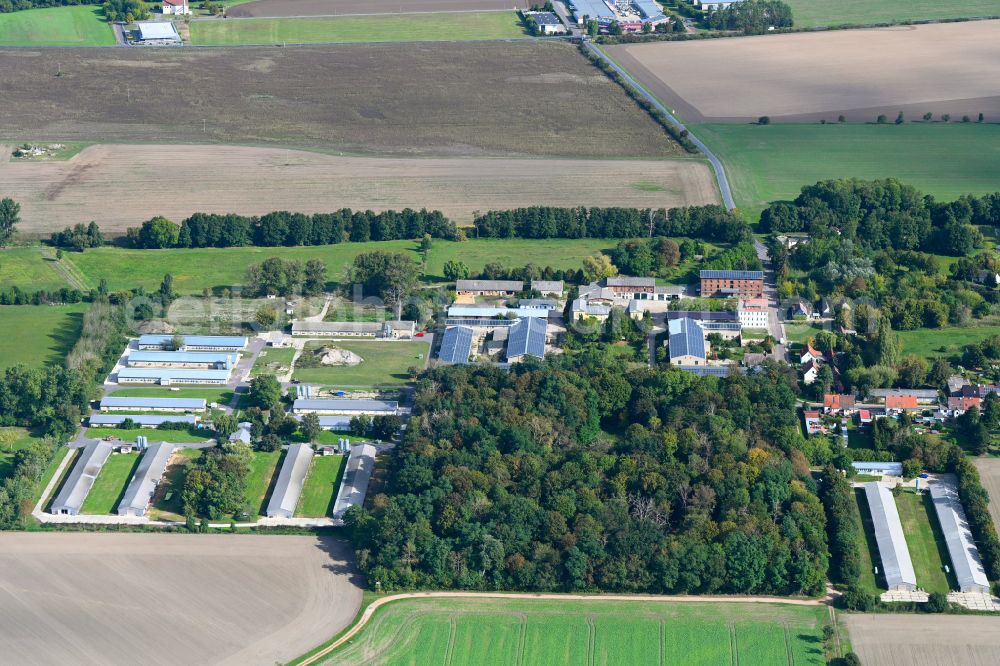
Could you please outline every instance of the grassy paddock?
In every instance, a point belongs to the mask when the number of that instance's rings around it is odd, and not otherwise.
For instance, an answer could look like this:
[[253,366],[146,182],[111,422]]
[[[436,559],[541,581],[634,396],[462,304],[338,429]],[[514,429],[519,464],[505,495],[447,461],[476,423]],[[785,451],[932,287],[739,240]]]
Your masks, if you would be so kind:
[[158,442],[162,441],[181,444],[188,443],[200,443],[206,441],[212,437],[213,433],[209,430],[204,429],[200,431],[196,429],[186,430],[163,430],[152,428],[123,429],[108,427],[87,428],[87,437],[93,439],[102,439],[108,437],[115,437],[125,442],[134,442],[137,436],[145,436],[151,442]]
[[[44,258],[40,247],[34,246],[23,246],[0,249],[0,288],[17,286],[26,291],[49,290],[56,290],[69,286],[54,267],[55,262]],[[1,18],[11,14],[0,14]]]
[[110,46],[115,44],[115,38],[111,26],[104,21],[103,12],[99,6],[70,6],[24,10],[0,14],[0,46]]
[[995,0],[972,0],[960,3],[950,2],[945,3],[934,0],[889,0],[878,3],[865,2],[865,0],[839,0],[835,3],[819,0],[787,0],[792,10],[796,27],[832,26],[850,24],[866,24],[921,20],[992,16],[1000,15],[1000,4]]
[[935,329],[920,329],[909,331],[900,331],[898,334],[902,342],[904,353],[927,357],[947,356],[960,354],[962,347],[980,342],[990,336],[1000,334],[1000,326],[968,326],[966,327],[946,327]]
[[[319,384],[341,386],[389,386],[405,384],[409,381],[408,368],[414,366],[423,369],[429,350],[428,342],[406,341],[322,341],[307,342],[292,376],[299,381]],[[312,361],[313,351],[325,347],[331,347],[351,351],[365,360],[357,366],[334,366],[306,367]]]
[[305,481],[299,501],[297,516],[318,518],[330,516],[336,499],[336,495],[346,464],[346,457],[338,455],[332,456],[318,456],[314,457],[311,468]]
[[[315,258],[326,262],[329,276],[339,276],[358,254],[378,250],[406,253],[420,264],[421,258],[414,241],[402,240],[288,248],[282,247],[264,248],[260,247],[145,250],[102,248],[64,255],[63,261],[70,263],[95,286],[104,277],[112,290],[140,287],[157,290],[166,272],[173,275],[175,289],[181,293],[199,293],[205,288],[222,288],[242,284],[248,266],[272,257],[305,261]],[[495,261],[508,265],[521,266],[529,263],[561,269],[580,269],[583,258],[614,247],[618,240],[588,239],[539,240],[511,239],[470,240],[465,242],[435,240],[428,256],[425,279],[430,282],[444,281],[443,266],[450,259],[463,261],[474,272],[480,271],[487,262]]]
[[83,514],[103,515],[115,513],[141,457],[138,452],[121,454],[112,454],[102,468],[84,502],[81,510]]
[[895,177],[941,199],[952,199],[966,193],[982,194],[997,191],[996,173],[1000,172],[1000,125],[907,123],[902,125],[848,124],[775,124],[764,126],[745,124],[720,125],[715,123],[690,127],[723,161],[738,205],[754,222],[770,200],[795,198],[801,187],[825,179],[855,177],[866,179]]
[[293,348],[265,348],[258,357],[254,366],[251,372],[252,377],[262,374],[282,375],[285,374],[290,370],[292,361],[296,350]]
[[184,448],[186,449],[176,449],[164,475],[164,479],[154,496],[148,516],[152,519],[173,520],[184,520],[181,492],[184,486],[186,476],[187,466],[202,455],[202,449]]
[[895,498],[918,584],[925,591],[946,593],[953,589],[943,567],[948,560],[946,543],[940,531],[928,493],[919,496],[909,491],[905,491]]
[[347,42],[448,41],[502,39],[528,36],[514,12],[464,12],[452,14],[429,14],[295,18],[272,18],[194,21],[190,25],[191,42],[195,45],[258,45]]
[[86,304],[75,304],[64,306],[0,306],[0,369],[23,363],[35,367],[50,364],[60,364],[80,336]]
[[252,513],[252,517],[264,514],[266,507],[266,501],[272,485],[272,481],[276,476],[279,460],[283,455],[282,450],[272,452],[255,452],[250,471],[246,479],[246,491],[245,495],[247,503]]
[[713,602],[685,604],[662,602],[635,603],[575,601],[475,599],[400,600],[378,609],[369,624],[353,640],[320,662],[326,664],[391,663],[453,663],[500,664],[646,664],[655,663],[707,665],[726,663],[819,665],[826,664],[822,649],[822,627],[828,617],[826,608],[769,604],[730,604]]
[[230,389],[182,389],[172,390],[168,388],[128,388],[115,391],[112,395],[118,397],[178,398],[195,399],[204,399],[209,404],[214,402],[224,405],[230,403],[234,396],[234,391]]
[[883,570],[879,558],[876,537],[866,497],[863,490],[855,487],[855,515],[863,537],[860,549],[860,584],[872,594],[879,594],[886,589],[884,581],[881,576],[877,578],[874,572],[875,563],[878,562],[879,570]]

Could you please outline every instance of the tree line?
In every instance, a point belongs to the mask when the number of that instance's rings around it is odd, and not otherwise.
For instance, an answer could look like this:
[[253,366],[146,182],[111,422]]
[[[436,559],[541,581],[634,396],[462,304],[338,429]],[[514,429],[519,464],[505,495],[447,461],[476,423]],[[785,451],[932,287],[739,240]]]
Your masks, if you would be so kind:
[[179,225],[163,217],[155,217],[138,227],[128,228],[126,238],[131,246],[146,249],[258,246],[266,247],[322,245],[356,242],[414,239],[429,235],[435,238],[455,239],[458,233],[454,224],[438,211],[413,210],[374,212],[342,209],[332,213],[303,214],[284,211],[273,212],[259,217],[233,214],[217,214],[195,213]]
[[779,0],[746,0],[734,3],[727,7],[706,13],[703,22],[707,28],[714,30],[737,30],[747,34],[766,34],[770,28],[780,29],[793,27],[792,11],[789,5]]
[[387,469],[385,486],[364,508],[352,508],[345,519],[362,569],[370,582],[380,581],[384,588],[438,588],[613,591],[661,593],[819,593],[828,569],[824,511],[816,495],[795,411],[795,394],[785,374],[772,365],[756,376],[701,378],[669,368],[627,369],[607,350],[596,349],[543,363],[527,362],[507,372],[489,367],[432,368],[419,379],[414,399],[414,415]]
[[491,238],[623,238],[683,236],[712,242],[737,243],[752,239],[752,230],[743,218],[719,205],[701,206],[654,210],[622,207],[594,208],[579,207],[573,208],[540,206],[488,212],[475,217],[473,223],[478,237]]

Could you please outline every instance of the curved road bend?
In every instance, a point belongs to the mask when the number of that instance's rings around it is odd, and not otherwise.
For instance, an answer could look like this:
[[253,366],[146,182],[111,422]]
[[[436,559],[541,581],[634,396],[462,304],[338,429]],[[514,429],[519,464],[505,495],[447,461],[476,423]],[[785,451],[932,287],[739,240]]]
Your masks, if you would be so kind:
[[[661,102],[647,91],[627,72],[592,42],[588,40],[583,42],[589,50],[608,64],[656,108],[663,113],[671,124],[679,130],[687,129]],[[710,162],[717,178],[723,202],[728,209],[734,209],[735,205],[731,190],[722,163],[714,153],[696,136],[688,130],[688,136],[692,141],[704,154]]]
[[626,595],[616,594],[594,595],[537,593],[509,593],[487,592],[441,591],[439,592],[420,592],[396,594],[380,598],[366,607],[357,623],[339,638],[314,654],[297,662],[297,666],[307,666],[315,663],[353,638],[366,626],[378,608],[390,602],[404,599],[425,598],[476,598],[521,599],[572,601],[665,602],[696,603],[715,602],[738,603],[774,603],[805,606],[820,606],[829,604],[830,595],[823,599],[796,599],[781,597],[755,596],[639,595]]

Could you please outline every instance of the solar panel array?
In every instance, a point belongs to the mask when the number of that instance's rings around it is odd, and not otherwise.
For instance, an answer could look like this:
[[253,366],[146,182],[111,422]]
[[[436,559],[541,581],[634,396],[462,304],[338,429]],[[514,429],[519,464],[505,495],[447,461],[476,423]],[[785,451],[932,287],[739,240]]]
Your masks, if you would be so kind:
[[685,318],[669,321],[669,337],[668,341],[670,357],[674,358],[682,356],[692,356],[705,359],[706,355],[704,332],[701,326],[694,319]]
[[715,279],[747,279],[758,280],[763,279],[764,275],[762,271],[749,271],[727,270],[702,270],[700,273],[700,278]]
[[530,355],[539,358],[544,358],[547,321],[533,318],[523,318],[510,328],[507,355],[508,360],[526,355]]
[[446,329],[442,339],[442,344],[439,353],[439,358],[442,362],[452,364],[468,364],[471,353],[473,329],[463,326],[455,326]]

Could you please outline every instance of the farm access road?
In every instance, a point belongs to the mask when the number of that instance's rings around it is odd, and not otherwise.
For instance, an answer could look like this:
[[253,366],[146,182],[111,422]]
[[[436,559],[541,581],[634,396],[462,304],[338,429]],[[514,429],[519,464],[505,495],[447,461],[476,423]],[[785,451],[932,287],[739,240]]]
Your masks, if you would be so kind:
[[431,592],[402,593],[379,598],[366,607],[358,621],[347,631],[332,643],[297,663],[298,666],[307,666],[316,662],[347,642],[360,632],[371,619],[378,608],[390,602],[406,599],[437,598],[481,598],[550,600],[563,601],[591,601],[687,603],[721,602],[734,603],[772,603],[808,606],[819,606],[827,604],[829,597],[825,599],[792,599],[783,597],[722,595],[714,596],[680,595],[675,596],[603,594],[595,595],[537,593],[515,593],[448,591]]

